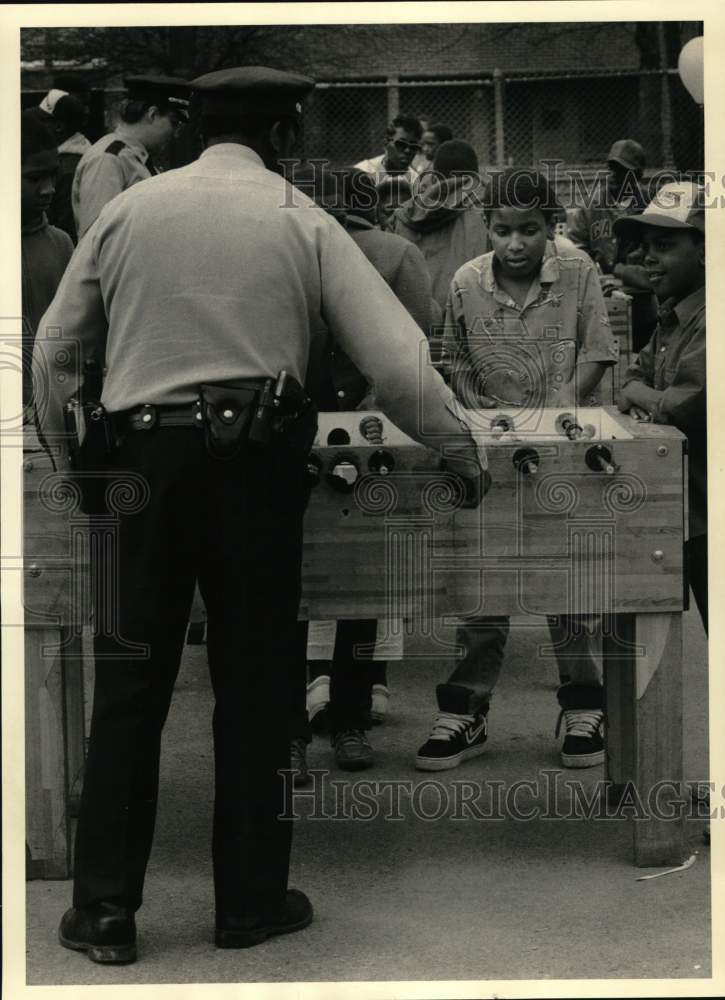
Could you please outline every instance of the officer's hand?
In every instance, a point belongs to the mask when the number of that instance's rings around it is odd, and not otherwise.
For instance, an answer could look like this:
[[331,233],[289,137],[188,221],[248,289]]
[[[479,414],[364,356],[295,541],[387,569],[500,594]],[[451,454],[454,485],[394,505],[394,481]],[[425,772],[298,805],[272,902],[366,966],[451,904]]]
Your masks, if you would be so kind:
[[477,459],[466,459],[454,456],[443,459],[442,468],[456,476],[461,482],[464,493],[461,508],[469,509],[478,507],[491,486],[491,476],[487,469],[483,469]]

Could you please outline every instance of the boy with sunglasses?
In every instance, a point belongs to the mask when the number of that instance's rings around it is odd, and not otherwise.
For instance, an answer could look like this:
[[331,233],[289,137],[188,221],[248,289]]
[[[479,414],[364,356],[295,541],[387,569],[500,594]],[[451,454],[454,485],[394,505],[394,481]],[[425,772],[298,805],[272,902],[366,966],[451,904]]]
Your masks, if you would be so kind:
[[386,150],[379,156],[361,161],[354,166],[373,176],[377,185],[388,176],[402,176],[412,185],[419,175],[412,164],[415,157],[421,150],[420,144],[422,129],[420,122],[411,116],[399,115],[393,119],[386,131]]

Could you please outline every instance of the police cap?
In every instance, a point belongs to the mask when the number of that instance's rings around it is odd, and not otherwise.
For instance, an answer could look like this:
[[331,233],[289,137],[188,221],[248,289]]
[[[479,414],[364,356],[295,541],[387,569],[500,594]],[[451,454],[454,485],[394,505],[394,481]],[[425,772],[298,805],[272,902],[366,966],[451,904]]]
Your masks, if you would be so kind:
[[125,78],[124,83],[127,89],[127,96],[129,100],[147,102],[169,110],[176,110],[182,119],[188,120],[188,112],[190,92],[190,86],[189,82],[181,78],[159,75],[138,75]]
[[305,76],[265,67],[247,66],[221,70],[206,74],[190,82],[200,113],[231,115],[262,114],[274,114],[297,117],[301,114],[303,98],[316,86],[314,80]]

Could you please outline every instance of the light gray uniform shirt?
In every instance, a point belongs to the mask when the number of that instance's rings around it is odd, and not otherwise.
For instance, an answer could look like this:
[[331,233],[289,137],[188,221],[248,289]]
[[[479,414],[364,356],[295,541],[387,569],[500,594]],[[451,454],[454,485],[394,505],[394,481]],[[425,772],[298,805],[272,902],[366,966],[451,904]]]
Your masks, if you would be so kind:
[[77,165],[71,190],[71,201],[79,239],[95,221],[103,207],[118,194],[142,180],[149,178],[152,174],[147,165],[149,153],[142,144],[113,132],[101,138],[86,150]]
[[444,435],[456,447],[471,443],[454,396],[430,364],[426,337],[384,281],[340,225],[276,173],[269,171],[254,150],[238,144],[222,143],[208,148],[196,162],[138,183],[108,203],[77,248],[52,303],[39,325],[39,364],[52,364],[52,340],[43,348],[46,332],[54,328],[80,343],[85,356],[104,357],[107,370],[102,400],[110,413],[146,403],[181,404],[195,400],[199,383],[274,376],[283,368],[304,384],[312,340],[322,321],[336,332],[341,346],[373,386],[378,406],[409,436],[435,446]]

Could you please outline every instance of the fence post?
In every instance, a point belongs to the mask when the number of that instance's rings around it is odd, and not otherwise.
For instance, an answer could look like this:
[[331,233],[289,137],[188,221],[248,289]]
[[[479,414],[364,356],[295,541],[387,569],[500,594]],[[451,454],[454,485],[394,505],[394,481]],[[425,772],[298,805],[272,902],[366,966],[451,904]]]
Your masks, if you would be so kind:
[[497,166],[505,166],[505,161],[504,108],[503,95],[503,88],[504,80],[502,71],[496,67],[493,72],[494,100],[495,131],[496,143],[496,162]]
[[658,26],[658,40],[661,74],[661,100],[660,109],[662,140],[662,153],[663,167],[670,170],[674,165],[674,160],[672,148],[672,117],[669,85],[667,52],[664,29],[664,24],[660,22]]
[[392,76],[388,76],[386,81],[387,91],[388,122],[392,121],[399,113],[399,86],[398,88],[399,78],[396,74]]

